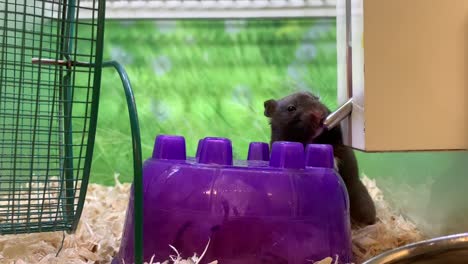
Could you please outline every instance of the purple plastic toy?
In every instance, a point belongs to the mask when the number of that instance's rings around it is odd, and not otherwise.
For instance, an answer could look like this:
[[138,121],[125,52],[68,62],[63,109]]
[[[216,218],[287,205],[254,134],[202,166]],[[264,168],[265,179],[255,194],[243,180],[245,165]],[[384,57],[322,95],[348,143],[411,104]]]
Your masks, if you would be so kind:
[[[199,141],[196,158],[186,158],[185,138],[178,136],[159,135],[156,139],[152,158],[145,161],[143,169],[144,199],[144,260],[149,261],[154,254],[154,261],[164,261],[175,253],[168,245],[173,245],[184,258],[191,257],[195,253],[200,256],[209,242],[209,246],[202,263],[218,260],[220,264],[288,263],[293,264],[312,263],[327,257],[339,257],[339,264],[352,262],[348,195],[343,181],[333,169],[333,148],[328,145],[308,145],[305,150],[302,144],[290,142],[274,142],[270,155],[268,143],[254,142],[250,144],[247,163],[237,163],[233,161],[231,140],[224,138],[207,137]],[[120,250],[112,263],[133,263],[133,192],[132,188]]]

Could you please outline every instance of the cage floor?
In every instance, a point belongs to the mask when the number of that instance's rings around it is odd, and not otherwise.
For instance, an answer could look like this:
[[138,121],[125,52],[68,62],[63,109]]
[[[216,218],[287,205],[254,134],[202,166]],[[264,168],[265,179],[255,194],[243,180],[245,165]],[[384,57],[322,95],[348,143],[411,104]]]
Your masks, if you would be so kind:
[[[83,263],[109,263],[118,250],[127,206],[130,184],[126,183],[120,183],[116,175],[115,185],[111,187],[94,184],[90,184],[82,217],[76,234],[66,235],[62,246],[63,232],[0,236],[0,263]],[[353,228],[353,252],[356,258],[356,262],[360,263],[384,251],[423,239],[424,237],[415,225],[397,213],[385,200],[381,191],[373,180],[364,176],[363,180],[376,204],[379,221],[376,224],[362,228]],[[180,259],[173,261],[168,257],[167,263],[189,264],[196,263],[191,259],[186,260]],[[333,255],[319,262],[321,264],[334,263]],[[62,248],[58,256],[57,252]]]

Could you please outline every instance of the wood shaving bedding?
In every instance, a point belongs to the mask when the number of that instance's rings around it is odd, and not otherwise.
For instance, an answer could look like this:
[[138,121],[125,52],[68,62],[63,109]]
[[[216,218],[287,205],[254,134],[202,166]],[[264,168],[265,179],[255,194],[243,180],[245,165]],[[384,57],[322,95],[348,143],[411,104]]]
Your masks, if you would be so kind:
[[[22,264],[27,263],[75,264],[94,263],[110,263],[113,257],[119,249],[120,239],[123,229],[130,187],[129,183],[120,183],[116,174],[115,185],[111,187],[94,184],[89,184],[86,200],[76,234],[66,235],[62,246],[63,233],[62,232],[9,235],[0,236],[0,263]],[[424,238],[415,225],[395,212],[384,199],[382,192],[376,185],[375,181],[364,176],[363,181],[368,189],[376,205],[378,220],[376,224],[361,228],[352,227],[353,253],[356,259],[356,263],[360,263],[387,250],[420,240]],[[196,264],[202,259],[195,256],[184,260],[179,257],[175,248],[176,256],[169,257],[163,264]],[[336,262],[335,258],[329,257],[315,264],[332,264]],[[60,253],[56,256],[61,247]]]
[[425,238],[415,224],[406,219],[390,206],[388,202],[384,198],[382,191],[377,186],[375,180],[364,176],[362,180],[374,201],[376,208],[378,221],[374,225],[370,225],[365,227],[352,229],[352,240],[353,252],[357,263],[361,263],[366,260],[383,252],[392,249],[411,243],[419,241]]

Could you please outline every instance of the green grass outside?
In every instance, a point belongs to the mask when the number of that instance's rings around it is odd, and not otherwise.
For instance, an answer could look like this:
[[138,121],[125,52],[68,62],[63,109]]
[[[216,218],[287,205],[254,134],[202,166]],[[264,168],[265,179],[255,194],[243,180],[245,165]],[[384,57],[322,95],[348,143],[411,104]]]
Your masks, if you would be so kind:
[[[199,138],[210,136],[228,137],[233,141],[234,157],[245,160],[249,141],[269,141],[269,130],[267,120],[263,115],[263,102],[270,98],[277,98],[296,90],[307,89],[321,96],[322,100],[331,108],[336,108],[336,78],[335,19],[290,19],[277,20],[151,21],[147,20],[133,21],[106,21],[104,58],[117,60],[125,65],[134,89],[141,128],[143,155],[146,160],[151,154],[156,134],[175,134],[186,136],[188,155],[194,155]],[[98,126],[93,163],[91,181],[104,184],[113,184],[113,173],[118,171],[125,182],[132,179],[132,154],[129,121],[123,90],[116,72],[106,69],[103,74]]]

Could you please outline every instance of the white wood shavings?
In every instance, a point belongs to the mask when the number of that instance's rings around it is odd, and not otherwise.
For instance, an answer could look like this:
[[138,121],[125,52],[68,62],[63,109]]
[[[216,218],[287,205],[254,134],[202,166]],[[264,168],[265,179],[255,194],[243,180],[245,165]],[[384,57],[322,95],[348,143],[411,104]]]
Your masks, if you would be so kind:
[[334,259],[330,257],[328,257],[324,259],[319,261],[313,262],[313,264],[338,264],[338,259],[337,257],[334,261]]
[[[16,264],[43,263],[59,264],[110,263],[119,249],[130,189],[130,183],[120,183],[116,174],[114,187],[109,187],[93,184],[89,184],[83,212],[76,234],[65,235],[62,249],[57,258],[56,255],[62,243],[63,232],[12,235],[0,236],[0,263]],[[423,237],[414,224],[405,219],[389,206],[385,200],[381,191],[374,180],[364,177],[363,181],[376,205],[378,220],[376,224],[361,228],[353,227],[352,233],[353,249],[357,264],[382,252],[402,245],[421,240]],[[162,263],[151,261],[147,264],[218,264],[218,262],[202,263],[204,252],[199,257],[195,256],[187,259],[182,259],[174,247],[174,256],[168,256],[168,260]],[[309,261],[314,264],[333,264],[338,263],[337,257],[329,257],[317,262]],[[53,181],[50,186],[56,189],[57,181]],[[205,250],[210,246],[208,241]]]
[[361,263],[366,260],[385,251],[402,246],[406,244],[418,241],[425,238],[424,237],[414,224],[401,216],[393,209],[389,205],[384,199],[382,191],[376,186],[376,182],[365,176],[362,179],[364,184],[368,189],[371,196],[375,203],[378,220],[376,224],[360,228],[353,228],[352,232],[353,252],[357,263]]

